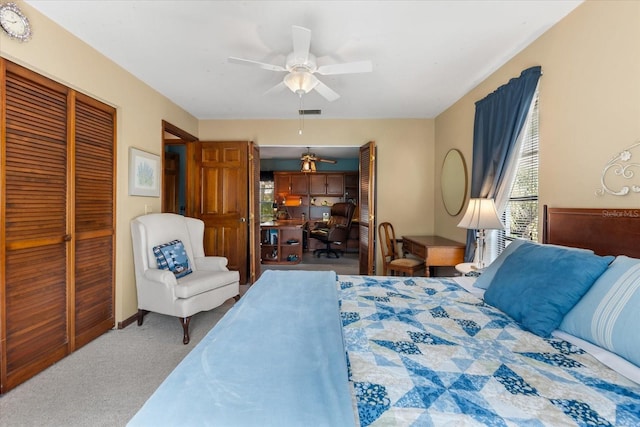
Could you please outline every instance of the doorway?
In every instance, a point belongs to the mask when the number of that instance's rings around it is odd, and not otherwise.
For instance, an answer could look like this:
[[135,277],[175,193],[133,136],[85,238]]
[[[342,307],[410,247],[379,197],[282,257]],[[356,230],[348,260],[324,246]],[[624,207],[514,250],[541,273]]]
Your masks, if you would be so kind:
[[[340,195],[339,201],[355,201],[358,207],[354,222],[353,232],[355,238],[350,237],[349,242],[356,242],[355,248],[343,251],[347,256],[360,253],[359,268],[355,274],[373,274],[375,270],[375,233],[368,232],[375,229],[375,142],[370,142],[364,145],[348,147],[336,146],[301,147],[297,146],[271,146],[261,147],[261,175],[277,173],[283,174],[283,180],[289,179],[292,186],[293,181],[287,175],[300,175],[304,155],[310,153],[317,158],[330,161],[316,161],[315,168],[317,174],[345,173],[345,193]],[[301,216],[313,221],[317,204],[326,200],[329,204],[338,201],[335,197],[315,198],[310,189],[307,198],[301,197],[301,206],[285,208],[295,219]],[[322,258],[322,263],[331,266],[333,262],[337,264],[340,260]],[[277,268],[305,269],[305,265],[296,264]],[[264,206],[268,206],[270,200],[262,200]],[[280,205],[274,200],[273,209]],[[349,184],[348,174],[354,180]],[[309,259],[302,256],[303,264]],[[360,206],[364,206],[365,210],[360,212]],[[269,193],[277,198],[277,194]]]
[[174,213],[186,216],[194,216],[193,198],[189,196],[192,185],[190,177],[193,175],[193,166],[187,160],[194,150],[193,143],[199,140],[198,138],[179,128],[163,120],[162,122],[163,142],[162,148],[163,154],[163,181],[162,204],[162,212]]

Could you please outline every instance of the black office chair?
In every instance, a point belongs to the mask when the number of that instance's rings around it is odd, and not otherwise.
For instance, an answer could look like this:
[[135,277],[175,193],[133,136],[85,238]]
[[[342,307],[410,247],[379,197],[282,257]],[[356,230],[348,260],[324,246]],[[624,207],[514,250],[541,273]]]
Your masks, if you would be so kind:
[[339,258],[339,252],[331,247],[331,244],[346,245],[355,209],[354,203],[336,203],[331,208],[329,222],[318,222],[313,229],[310,230],[310,237],[322,241],[327,247],[315,250],[313,254],[320,258],[321,254],[326,253],[328,259],[332,253],[337,258]]

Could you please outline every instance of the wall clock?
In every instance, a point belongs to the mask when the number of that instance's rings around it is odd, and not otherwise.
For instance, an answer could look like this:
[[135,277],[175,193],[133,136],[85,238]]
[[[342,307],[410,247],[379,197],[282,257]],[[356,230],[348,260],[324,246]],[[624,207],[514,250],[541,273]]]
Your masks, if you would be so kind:
[[0,27],[12,38],[24,42],[29,40],[31,36],[31,27],[29,21],[15,3],[8,3],[0,5]]

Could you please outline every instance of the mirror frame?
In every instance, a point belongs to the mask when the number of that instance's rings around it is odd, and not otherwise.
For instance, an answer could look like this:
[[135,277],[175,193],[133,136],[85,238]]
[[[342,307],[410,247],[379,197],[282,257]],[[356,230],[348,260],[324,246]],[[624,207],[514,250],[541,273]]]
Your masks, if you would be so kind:
[[[441,189],[442,199],[445,209],[449,215],[454,216],[458,215],[462,210],[465,202],[468,185],[468,178],[466,165],[463,154],[457,149],[450,149],[445,156],[442,166],[441,175]],[[450,179],[451,177],[458,178],[461,174],[463,178],[463,182],[459,182],[459,179]],[[448,179],[445,180],[445,174]]]

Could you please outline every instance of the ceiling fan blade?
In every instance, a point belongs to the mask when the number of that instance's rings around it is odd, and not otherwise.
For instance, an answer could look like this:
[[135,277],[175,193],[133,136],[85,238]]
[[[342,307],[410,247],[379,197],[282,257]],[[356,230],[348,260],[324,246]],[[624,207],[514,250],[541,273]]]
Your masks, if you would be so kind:
[[327,163],[335,164],[338,162],[335,160],[323,159],[319,158],[315,160],[318,160],[316,161]]
[[316,73],[323,75],[348,74],[351,73],[363,73],[372,71],[372,65],[371,61],[367,60],[365,61],[360,61],[345,63],[324,65],[317,68]]
[[234,57],[229,57],[228,62],[237,64],[244,65],[256,66],[263,69],[273,71],[288,71],[283,67],[278,65],[270,64],[252,60]]
[[307,62],[309,56],[310,48],[311,30],[298,26],[292,26],[293,48],[293,55],[296,60],[303,64]]
[[337,100],[341,96],[327,86],[323,83],[323,82],[319,81],[318,82],[314,89],[322,96],[326,99],[331,102]]
[[268,90],[263,93],[263,95],[269,95],[280,92],[286,88],[286,86],[283,81]]

